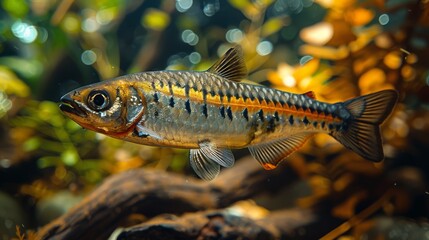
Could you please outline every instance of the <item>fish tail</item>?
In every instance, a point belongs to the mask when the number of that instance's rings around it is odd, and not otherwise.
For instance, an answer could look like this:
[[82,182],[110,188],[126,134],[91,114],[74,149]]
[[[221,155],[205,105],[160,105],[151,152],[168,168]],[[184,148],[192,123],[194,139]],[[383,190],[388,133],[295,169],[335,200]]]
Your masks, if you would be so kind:
[[382,147],[382,143],[380,131],[380,126],[384,120],[388,117],[397,101],[398,97],[398,93],[394,90],[385,90],[354,98],[344,102],[343,105],[346,110],[352,115],[345,130],[335,131],[331,133],[334,138],[345,146],[358,154],[364,158],[374,162],[378,162],[384,159],[384,155]]

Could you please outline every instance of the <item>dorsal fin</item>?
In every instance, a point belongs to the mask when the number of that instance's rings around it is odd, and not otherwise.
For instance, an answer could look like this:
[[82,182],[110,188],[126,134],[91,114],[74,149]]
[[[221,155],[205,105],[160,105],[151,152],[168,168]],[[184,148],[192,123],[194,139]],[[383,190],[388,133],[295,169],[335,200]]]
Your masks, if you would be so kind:
[[309,91],[302,94],[310,98],[315,99],[316,99],[316,95],[315,94],[313,91]]
[[245,78],[247,74],[247,70],[243,59],[243,55],[241,47],[237,45],[230,49],[211,67],[207,71],[221,76],[229,80],[238,82]]

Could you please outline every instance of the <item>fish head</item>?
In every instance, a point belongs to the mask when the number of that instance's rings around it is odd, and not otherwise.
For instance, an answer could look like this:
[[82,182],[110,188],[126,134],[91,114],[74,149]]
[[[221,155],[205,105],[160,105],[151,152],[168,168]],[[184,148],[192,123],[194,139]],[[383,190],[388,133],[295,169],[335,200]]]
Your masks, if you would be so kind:
[[146,103],[143,94],[139,94],[137,88],[124,79],[115,79],[85,86],[74,90],[64,95],[60,100],[60,108],[64,114],[83,127],[87,129],[91,130],[115,137],[128,134],[143,116]]

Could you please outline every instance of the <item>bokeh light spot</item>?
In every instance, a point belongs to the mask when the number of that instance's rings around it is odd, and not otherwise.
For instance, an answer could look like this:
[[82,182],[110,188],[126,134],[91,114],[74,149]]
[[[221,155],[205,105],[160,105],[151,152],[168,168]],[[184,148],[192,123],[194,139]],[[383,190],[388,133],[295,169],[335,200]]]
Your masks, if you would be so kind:
[[91,50],[87,50],[83,52],[81,56],[81,61],[86,65],[91,65],[96,62],[97,58],[97,56],[94,51]]
[[177,0],[176,3],[176,7],[177,11],[181,12],[185,12],[190,8],[191,8],[193,4],[193,0]]
[[201,60],[201,56],[198,52],[194,52],[190,54],[189,57],[189,61],[193,64],[198,64]]
[[243,38],[243,32],[240,30],[236,28],[235,28],[227,31],[226,36],[226,40],[231,43],[236,43],[240,42]]
[[196,45],[199,41],[199,37],[191,30],[188,29],[183,31],[181,37],[183,42],[187,43],[192,46]]
[[204,4],[203,10],[204,14],[209,17],[213,16],[218,10],[219,12],[220,6],[219,0],[211,0],[209,1],[205,1],[205,6]]
[[84,20],[82,26],[82,30],[89,33],[97,31],[99,29],[99,25],[97,21],[95,19],[91,18],[88,18]]
[[273,44],[271,42],[267,41],[263,41],[259,43],[256,48],[257,53],[262,56],[265,56],[269,54],[273,51]]
[[380,14],[379,20],[378,18],[380,24],[383,25],[387,25],[389,23],[390,19],[388,15],[386,14],[382,14],[381,16]]
[[37,38],[38,34],[38,32],[35,26],[24,23],[20,21],[16,21],[12,26],[11,28],[12,32],[15,36],[21,40],[21,42],[27,43],[31,43]]
[[164,29],[169,25],[170,21],[170,17],[166,12],[156,9],[148,9],[143,16],[141,22],[144,27],[148,28],[153,30],[160,31]]
[[332,24],[327,22],[323,22],[316,24],[301,30],[300,35],[301,39],[308,43],[320,46],[325,44],[333,37],[334,31]]

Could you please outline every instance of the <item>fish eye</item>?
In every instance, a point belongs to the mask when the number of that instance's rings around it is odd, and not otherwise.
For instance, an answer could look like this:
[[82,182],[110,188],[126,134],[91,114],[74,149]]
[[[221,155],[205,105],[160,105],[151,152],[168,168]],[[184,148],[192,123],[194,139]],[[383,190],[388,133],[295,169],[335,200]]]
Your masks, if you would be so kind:
[[89,93],[87,101],[90,108],[96,111],[101,111],[106,109],[110,107],[110,97],[108,93],[106,91],[102,90],[94,90]]

